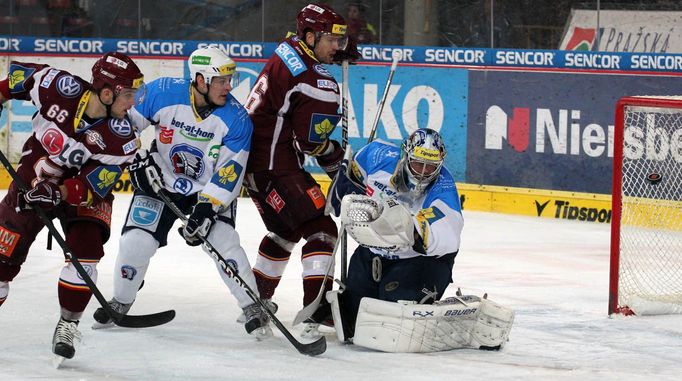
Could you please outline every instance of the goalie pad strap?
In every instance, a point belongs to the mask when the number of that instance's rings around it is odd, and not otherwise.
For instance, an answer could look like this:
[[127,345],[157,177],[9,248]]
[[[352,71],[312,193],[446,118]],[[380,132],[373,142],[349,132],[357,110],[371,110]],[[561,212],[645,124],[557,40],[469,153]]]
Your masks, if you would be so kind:
[[486,349],[499,349],[506,343],[513,323],[514,315],[513,311],[494,302],[474,296],[465,296],[447,300],[455,303],[441,302],[429,305],[403,301],[397,302],[383,301],[366,297],[362,299],[355,327],[354,344],[371,349],[387,352],[432,352],[463,348]]

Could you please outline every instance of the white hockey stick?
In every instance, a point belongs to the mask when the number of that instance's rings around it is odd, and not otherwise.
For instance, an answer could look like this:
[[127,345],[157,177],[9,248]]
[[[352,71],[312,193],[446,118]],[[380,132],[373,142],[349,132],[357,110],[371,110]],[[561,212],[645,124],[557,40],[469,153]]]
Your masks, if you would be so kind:
[[382,97],[377,110],[370,134],[368,138],[368,143],[373,142],[376,131],[389,91],[397,65],[401,57],[400,51],[394,50],[392,54],[392,62],[387,80]]
[[[342,223],[339,230],[338,238],[331,259],[330,263],[325,274],[325,280],[322,284],[315,300],[298,312],[294,320],[293,325],[297,325],[310,317],[318,309],[324,294],[326,280],[333,271],[336,253],[341,246],[341,275],[340,279],[342,284],[346,281],[347,269],[347,234]],[[373,141],[378,124],[392,81],[396,69],[401,56],[400,51],[393,51],[392,58],[392,62],[384,91],[372,127],[368,142]],[[342,66],[342,81],[343,85],[342,94],[342,144],[345,149],[348,140],[347,135],[348,126],[347,124],[348,116],[348,61],[343,61]]]
[[[313,315],[319,307],[321,301],[324,296],[325,285],[330,274],[334,273],[335,258],[342,240],[339,238],[336,243],[329,263],[327,267],[323,283],[322,284],[315,299],[297,313],[293,322],[293,326],[299,324]],[[339,230],[339,236],[345,235],[345,226],[341,222]]]

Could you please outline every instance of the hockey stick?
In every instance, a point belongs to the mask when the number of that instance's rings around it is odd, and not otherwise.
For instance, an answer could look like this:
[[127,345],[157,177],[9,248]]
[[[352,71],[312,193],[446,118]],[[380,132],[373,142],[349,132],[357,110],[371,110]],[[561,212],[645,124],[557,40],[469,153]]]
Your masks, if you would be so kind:
[[[199,236],[203,243],[211,255],[228,275],[233,278],[238,285],[243,288],[251,300],[259,305],[268,315],[275,325],[287,339],[300,353],[311,356],[315,356],[326,352],[326,341],[325,337],[321,337],[317,340],[313,342],[305,344],[297,341],[289,331],[269,308],[268,308],[261,299],[243,279],[235,268],[223,258],[214,246],[203,236]],[[163,190],[157,193],[160,198],[169,208],[182,222],[186,223],[188,218],[173,202]]]
[[[343,60],[342,65],[342,83],[343,87],[342,92],[342,146],[344,150],[348,149],[348,120],[349,76],[349,60]],[[339,239],[341,242],[341,271],[340,276],[341,282],[345,282],[347,275],[347,234],[342,225],[340,229]],[[327,277],[326,276],[322,285],[323,289],[326,282]],[[337,177],[342,174],[337,173]]]
[[[333,276],[333,272],[336,254],[340,247],[342,254],[341,279],[344,282],[346,278],[346,268],[345,261],[347,249],[347,234],[342,223],[337,236],[338,237],[331,257],[325,273],[324,279],[322,283],[315,299],[298,312],[293,321],[293,325],[299,324],[313,315],[318,308],[324,296],[324,290],[330,274]],[[349,72],[349,60],[342,60],[342,87],[341,100],[342,116],[341,120],[342,126],[342,147],[345,151],[344,160],[350,159],[348,145],[348,124]],[[335,181],[342,175],[339,170],[336,175],[329,189],[333,189]],[[330,199],[328,194],[327,203]]]
[[[335,258],[341,244],[342,239],[338,239],[336,243],[326,271],[323,284],[321,286],[315,299],[297,313],[293,321],[293,325],[299,324],[313,315],[318,309],[322,299],[324,296],[325,284],[329,275],[333,273]],[[339,237],[345,238],[346,234],[345,227],[342,222],[339,229]]]
[[[341,250],[341,266],[340,281],[344,285],[347,278],[347,233],[342,223],[339,230],[339,236],[332,255],[330,267],[328,266],[325,276],[325,281],[322,285],[315,300],[306,306],[298,312],[292,324],[296,325],[308,318],[319,308],[324,292],[326,279],[333,270],[333,266],[336,254],[339,249]],[[344,60],[342,64],[342,81],[343,85],[342,94],[342,147],[347,150],[348,138],[348,85],[349,81],[348,68],[348,61]],[[394,51],[392,58],[393,59],[385,88],[372,127],[370,135],[368,139],[368,143],[373,141],[378,124],[392,81],[398,62],[401,57],[399,51]],[[350,161],[353,157],[347,157],[346,160]],[[333,189],[334,183],[329,188]]]
[[[368,139],[368,143],[373,142],[380,117],[384,107],[398,62],[400,58],[400,54],[397,50],[392,53],[392,62],[387,80],[384,91],[377,110],[373,123],[369,138]],[[341,252],[341,272],[340,279],[342,283],[345,283],[347,276],[347,235],[344,229],[343,234]],[[346,87],[348,76],[348,67],[345,65],[343,74],[344,86],[344,92],[346,96],[344,98],[344,103],[342,106],[342,110],[344,117],[342,120],[347,119],[347,107],[346,102],[347,96]],[[347,135],[347,121],[345,126],[343,126]]]
[[397,65],[401,57],[400,51],[395,50],[392,54],[392,62],[387,80],[382,97],[378,106],[378,109],[374,119],[370,135],[368,138],[368,143],[372,142],[374,139],[379,120],[383,110],[392,82],[394,74],[396,70]]
[[[175,311],[171,310],[145,315],[127,315],[114,311],[110,306],[80,262],[74,255],[59,232],[54,225],[52,221],[39,206],[31,206],[35,212],[48,229],[49,232],[61,247],[65,256],[74,266],[78,274],[84,281],[106,313],[116,325],[123,327],[134,328],[141,328],[157,326],[170,322],[175,316]],[[0,153],[0,160],[19,190],[23,192],[27,192],[28,188],[9,162],[7,158],[1,150]]]

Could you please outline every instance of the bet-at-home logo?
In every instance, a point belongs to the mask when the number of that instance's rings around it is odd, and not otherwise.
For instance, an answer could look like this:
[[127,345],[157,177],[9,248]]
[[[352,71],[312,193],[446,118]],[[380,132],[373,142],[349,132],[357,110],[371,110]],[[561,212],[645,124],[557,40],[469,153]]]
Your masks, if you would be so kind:
[[180,134],[186,138],[190,140],[199,141],[210,141],[216,135],[212,132],[204,131],[199,127],[192,125],[185,124],[184,122],[175,120],[174,117],[171,122],[171,125],[176,127],[180,129]]

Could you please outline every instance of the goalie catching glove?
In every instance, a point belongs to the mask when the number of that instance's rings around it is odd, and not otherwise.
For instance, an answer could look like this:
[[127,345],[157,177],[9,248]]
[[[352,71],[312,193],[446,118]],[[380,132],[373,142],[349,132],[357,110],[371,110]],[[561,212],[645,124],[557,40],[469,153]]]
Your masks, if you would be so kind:
[[135,189],[139,190],[147,194],[152,195],[156,194],[165,187],[162,178],[160,168],[154,159],[154,155],[145,150],[139,150],[136,154],[135,158],[132,164],[129,165],[128,169],[130,176],[131,183]]
[[411,213],[401,204],[392,198],[377,200],[365,195],[345,195],[341,203],[341,220],[350,236],[359,244],[366,247],[383,249],[391,251],[414,246],[414,225]]

